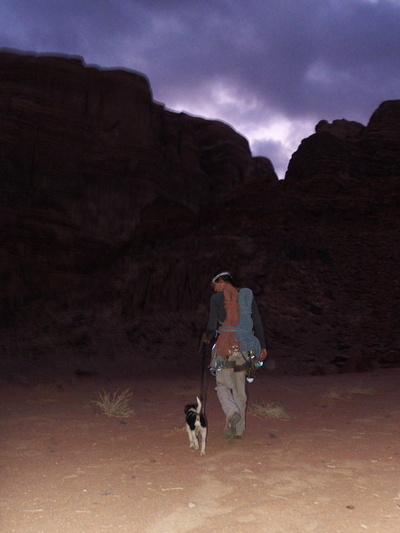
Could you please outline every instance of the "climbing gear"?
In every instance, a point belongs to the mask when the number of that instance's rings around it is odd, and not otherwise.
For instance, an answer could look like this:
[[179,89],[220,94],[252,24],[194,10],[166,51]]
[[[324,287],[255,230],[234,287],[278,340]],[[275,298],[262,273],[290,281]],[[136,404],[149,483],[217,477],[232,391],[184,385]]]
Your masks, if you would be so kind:
[[235,371],[233,372],[242,372],[246,370],[251,366],[249,362],[247,360],[246,362],[239,365],[234,361],[227,361],[225,364],[225,368],[231,368]]
[[216,344],[216,348],[219,356],[226,359],[236,351],[249,352],[254,353],[255,357],[259,357],[261,350],[260,340],[254,335],[253,330],[252,306],[254,297],[251,289],[243,288],[238,290],[229,284],[223,289],[224,299],[224,304],[226,312],[226,318],[217,331],[218,336]]
[[238,343],[235,333],[235,331],[239,321],[239,312],[238,293],[237,289],[230,284],[227,284],[223,291],[224,299],[224,304],[226,312],[226,318],[224,322],[221,326],[218,331],[219,334],[216,343],[216,349],[219,356],[226,358],[233,353],[234,347],[236,347]]
[[246,374],[246,379],[248,383],[252,383],[254,381],[255,375],[255,371],[263,366],[263,361],[261,361],[251,350],[248,354],[249,358],[248,361],[249,365]]
[[261,350],[260,340],[253,334],[253,329],[254,325],[252,315],[252,307],[254,296],[252,290],[247,288],[243,288],[239,290],[238,298],[239,310],[239,321],[236,330],[236,337],[240,343],[241,351],[244,352],[252,352],[257,357],[259,357]]
[[214,344],[211,351],[211,356],[210,371],[213,376],[215,376],[217,372],[225,368],[226,368],[226,360],[220,356],[218,354],[216,348],[216,344]]

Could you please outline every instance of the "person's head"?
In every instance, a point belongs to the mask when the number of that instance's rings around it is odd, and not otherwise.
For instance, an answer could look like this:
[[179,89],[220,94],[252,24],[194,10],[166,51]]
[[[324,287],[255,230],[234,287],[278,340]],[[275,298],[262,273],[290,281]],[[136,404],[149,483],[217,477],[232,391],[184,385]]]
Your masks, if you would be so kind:
[[215,291],[218,292],[223,291],[226,285],[228,284],[235,285],[233,274],[229,271],[227,270],[220,270],[219,269],[212,279],[211,283]]

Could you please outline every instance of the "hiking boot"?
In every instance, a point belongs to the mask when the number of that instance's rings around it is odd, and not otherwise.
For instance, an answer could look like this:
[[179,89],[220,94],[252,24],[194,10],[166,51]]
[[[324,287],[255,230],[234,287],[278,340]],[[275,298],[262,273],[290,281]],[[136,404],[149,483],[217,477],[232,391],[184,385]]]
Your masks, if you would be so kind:
[[228,419],[227,424],[224,430],[224,439],[229,440],[236,436],[236,427],[241,418],[240,413],[236,412]]

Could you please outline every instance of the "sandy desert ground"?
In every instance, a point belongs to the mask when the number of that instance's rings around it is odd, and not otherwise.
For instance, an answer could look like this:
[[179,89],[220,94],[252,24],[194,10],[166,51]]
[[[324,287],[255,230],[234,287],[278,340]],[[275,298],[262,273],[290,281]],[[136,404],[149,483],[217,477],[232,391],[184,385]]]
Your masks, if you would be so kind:
[[[248,389],[250,409],[245,437],[242,441],[223,441],[224,418],[215,395],[213,377],[208,377],[206,411],[209,427],[206,457],[189,448],[182,408],[199,394],[200,379],[180,376],[149,376],[145,378],[63,377],[1,380],[0,531],[4,533],[87,533],[114,532],[177,533],[213,531],[247,533],[260,532],[281,533],[398,533],[400,529],[400,369],[386,369],[368,373],[297,377],[272,377],[262,369]],[[131,404],[135,412],[130,418],[107,417],[100,413],[93,402],[102,390],[112,392],[128,388],[134,393]],[[257,409],[271,402],[283,408],[289,418],[267,418]]]

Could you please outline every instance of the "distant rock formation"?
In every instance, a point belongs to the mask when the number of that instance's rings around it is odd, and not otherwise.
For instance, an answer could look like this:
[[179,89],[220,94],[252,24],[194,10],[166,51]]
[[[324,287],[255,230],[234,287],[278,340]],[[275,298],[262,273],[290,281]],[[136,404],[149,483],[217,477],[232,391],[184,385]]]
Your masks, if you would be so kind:
[[332,179],[338,182],[353,179],[375,179],[381,177],[396,176],[400,175],[400,159],[398,155],[400,151],[400,100],[383,102],[372,116],[367,126],[353,121],[341,120],[334,120],[331,124],[322,119],[316,126],[316,133],[303,141],[297,151],[292,155],[286,175],[286,179],[299,181],[308,180],[315,178]]
[[365,164],[365,172],[366,176],[372,179],[399,176],[400,172],[400,100],[384,101],[373,114],[366,129],[362,142],[362,151]]
[[[52,274],[87,272],[128,243],[145,209],[159,199],[176,200],[182,206],[196,213],[203,203],[212,201],[255,175],[271,180],[278,180],[273,167],[261,158],[252,158],[247,140],[226,124],[171,112],[153,101],[148,80],[141,74],[123,70],[106,70],[84,66],[82,59],[39,55],[24,55],[4,52],[0,54],[0,110],[2,118],[0,134],[1,159],[0,176],[3,193],[2,225],[7,228],[4,254],[10,254],[3,264],[28,259],[30,271],[38,271],[32,289],[36,291],[49,284]],[[23,293],[29,292],[29,281],[23,273],[18,281],[14,281]],[[24,249],[24,253],[18,253],[15,248]],[[46,279],[40,280],[43,269]]]
[[315,134],[303,141],[291,159],[285,180],[278,180],[270,159],[252,156],[246,139],[226,124],[169,111],[153,100],[148,80],[143,75],[119,69],[109,70],[85,66],[81,59],[5,52],[0,53],[0,166],[2,245],[0,249],[1,307],[0,345],[10,376],[43,370],[104,374],[118,369],[126,374],[145,370],[176,371],[199,367],[198,341],[207,317],[211,275],[217,268],[230,267],[255,292],[270,342],[266,371],[282,373],[314,373],[360,370],[400,364],[395,356],[400,350],[398,323],[400,312],[399,262],[400,258],[399,184],[400,101],[383,102],[366,126],[344,120],[318,123]]

